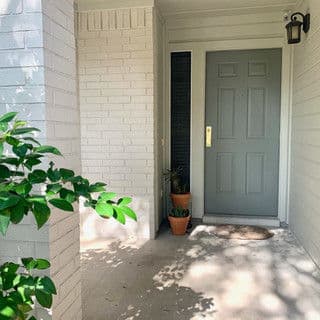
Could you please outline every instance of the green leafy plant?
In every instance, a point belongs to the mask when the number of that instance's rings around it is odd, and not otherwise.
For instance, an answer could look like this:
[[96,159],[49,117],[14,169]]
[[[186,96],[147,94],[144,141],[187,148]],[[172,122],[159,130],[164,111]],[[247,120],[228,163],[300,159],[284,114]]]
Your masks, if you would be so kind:
[[[101,182],[91,183],[86,179],[69,169],[56,168],[52,161],[46,170],[43,168],[46,155],[51,154],[61,156],[60,150],[52,146],[42,145],[35,138],[33,134],[40,129],[29,127],[25,121],[17,120],[17,113],[11,112],[0,117],[0,231],[4,236],[11,224],[19,224],[26,215],[33,214],[38,230],[45,225],[49,218],[53,207],[70,212],[74,211],[73,204],[78,202],[81,197],[85,199],[85,206],[94,209],[97,214],[104,218],[113,218],[124,225],[127,217],[137,220],[135,212],[128,206],[131,202],[131,198],[125,197],[118,199],[115,193],[106,191],[106,184]],[[36,320],[30,313],[34,307],[36,300],[43,308],[50,308],[56,291],[53,281],[48,276],[39,276],[37,270],[45,270],[50,268],[50,262],[43,259],[23,258],[20,264],[7,262],[0,266],[0,320]]]
[[182,167],[178,167],[178,168],[171,169],[167,169],[165,173],[164,172],[164,177],[166,182],[170,182],[171,186],[171,192],[174,194],[186,194],[188,191],[188,187],[187,185],[182,183],[182,171],[183,171]]
[[184,209],[180,207],[176,207],[178,208],[173,208],[170,213],[169,215],[172,217],[179,218],[184,218],[189,216],[190,214],[189,210],[188,209]]

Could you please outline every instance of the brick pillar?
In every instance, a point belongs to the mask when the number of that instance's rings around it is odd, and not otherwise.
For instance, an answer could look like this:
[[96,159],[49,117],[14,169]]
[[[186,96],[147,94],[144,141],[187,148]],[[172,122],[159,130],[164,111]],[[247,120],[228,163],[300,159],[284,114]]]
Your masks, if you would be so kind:
[[[0,113],[13,110],[19,110],[21,118],[26,118],[35,126],[39,127],[42,131],[40,138],[44,143],[56,145],[64,153],[64,158],[57,161],[59,166],[66,166],[80,173],[80,136],[79,113],[77,101],[76,61],[74,31],[74,13],[73,0],[0,0]],[[59,297],[55,298],[51,317],[44,310],[36,310],[37,318],[50,319],[66,319],[70,320],[81,319],[81,296],[79,246],[79,217],[78,213],[68,214],[54,210],[50,222],[39,233],[36,229],[33,217],[28,217],[19,225],[11,227],[6,238],[1,238],[0,247],[0,253],[1,261],[8,260],[16,261],[22,256],[31,256],[51,259],[52,265],[50,272],[57,285]]]

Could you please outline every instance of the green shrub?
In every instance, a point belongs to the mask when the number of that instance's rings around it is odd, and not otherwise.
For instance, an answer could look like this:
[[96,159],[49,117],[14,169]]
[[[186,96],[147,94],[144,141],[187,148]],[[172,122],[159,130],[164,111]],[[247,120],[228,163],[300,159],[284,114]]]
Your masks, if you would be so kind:
[[184,209],[179,207],[175,208],[173,208],[170,213],[170,216],[173,217],[181,218],[188,217],[190,214],[188,209]]
[[[126,217],[136,220],[136,213],[128,206],[131,202],[131,198],[125,197],[118,199],[115,193],[106,191],[106,185],[101,182],[91,183],[86,179],[69,169],[56,168],[52,161],[45,171],[44,166],[46,154],[61,156],[60,151],[54,147],[40,144],[35,138],[33,134],[40,130],[33,127],[28,127],[25,121],[16,120],[17,113],[11,112],[0,117],[0,232],[5,235],[10,224],[19,224],[26,215],[33,214],[38,230],[47,222],[51,214],[52,206],[68,212],[74,212],[73,204],[78,202],[81,197],[85,199],[85,206],[94,209],[96,213],[102,217],[114,218],[123,225],[126,221]],[[28,257],[21,260],[21,264],[7,262],[0,266],[0,320],[37,320],[30,313],[34,307],[36,300],[43,308],[50,308],[56,291],[55,285],[49,277],[35,275],[35,270],[45,270],[50,268],[50,261]]]

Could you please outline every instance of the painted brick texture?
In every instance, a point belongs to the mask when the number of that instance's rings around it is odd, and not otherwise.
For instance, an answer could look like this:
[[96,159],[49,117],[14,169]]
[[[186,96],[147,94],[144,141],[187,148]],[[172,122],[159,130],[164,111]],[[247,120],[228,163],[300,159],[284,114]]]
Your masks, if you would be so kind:
[[[42,25],[41,1],[38,2],[38,7],[34,7],[30,6],[31,1],[27,0],[24,1],[25,7],[22,0],[1,0],[0,6],[0,114],[13,110],[19,110],[21,118],[26,118],[34,125],[42,128],[42,133],[40,137],[44,142],[46,136],[45,117],[44,56],[43,51]],[[0,263],[6,260],[15,261],[19,261],[20,256],[38,256],[49,257],[48,233],[49,227],[47,226],[39,232],[37,232],[33,217],[27,217],[21,224],[10,228],[6,237],[0,236]],[[32,1],[35,5],[37,1]]]
[[[76,48],[75,41],[74,0],[44,0],[43,5],[43,27],[45,78],[47,143],[57,146],[65,157],[57,159],[57,166],[70,168],[79,173],[81,172],[80,151],[80,120],[77,93]],[[57,286],[58,295],[54,301],[52,319],[57,320],[68,319],[72,320],[81,319],[81,279],[79,250],[80,252],[80,241],[79,216],[78,212],[71,214],[55,210],[50,220],[49,237],[50,258],[52,263],[51,274]]]
[[[80,173],[80,125],[77,95],[76,60],[74,30],[74,15],[73,0],[0,0],[0,112],[19,110],[21,118],[27,118],[31,123],[42,130],[40,137],[43,143],[56,145],[64,154],[64,158],[57,159],[58,165],[70,167]],[[81,298],[79,246],[79,217],[76,213],[72,215],[54,210],[50,222],[39,233],[36,229],[34,220],[31,216],[24,219],[23,223],[12,228],[5,239],[1,238],[0,251],[1,261],[8,259],[15,261],[22,256],[31,256],[47,258],[51,258],[52,266],[50,272],[56,283],[59,296],[55,299],[51,316],[47,311],[36,310],[36,316],[40,319],[81,319]]]
[[86,239],[134,234],[147,238],[154,236],[154,231],[151,225],[154,214],[155,145],[154,84],[153,12],[153,8],[141,8],[137,9],[126,9],[79,12],[78,58],[79,70],[81,133],[81,153],[83,174],[94,180],[106,181],[110,189],[122,195],[128,195],[134,198],[133,208],[137,211],[139,219],[138,224],[130,223],[124,227],[116,225],[111,221],[101,223],[100,218],[85,213],[82,223],[82,235]]

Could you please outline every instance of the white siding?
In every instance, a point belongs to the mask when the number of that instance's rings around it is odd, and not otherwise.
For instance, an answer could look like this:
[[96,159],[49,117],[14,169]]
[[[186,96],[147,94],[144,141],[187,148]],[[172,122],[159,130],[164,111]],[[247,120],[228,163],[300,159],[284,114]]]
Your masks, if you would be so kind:
[[304,13],[308,11],[311,13],[311,29],[307,36],[303,35],[303,41],[294,47],[293,80],[293,99],[292,122],[292,152],[290,198],[289,224],[294,233],[317,263],[320,264],[320,147],[320,2],[317,0],[310,0],[305,2],[296,10]]
[[227,16],[219,16],[212,14],[197,14],[186,16],[169,16],[167,20],[168,38],[169,43],[211,41],[216,40],[251,39],[255,39],[283,37],[284,32],[283,27],[283,12],[273,11],[275,12],[259,13],[234,14]]

